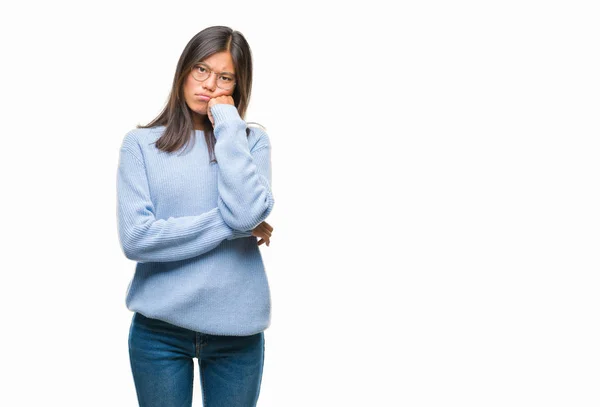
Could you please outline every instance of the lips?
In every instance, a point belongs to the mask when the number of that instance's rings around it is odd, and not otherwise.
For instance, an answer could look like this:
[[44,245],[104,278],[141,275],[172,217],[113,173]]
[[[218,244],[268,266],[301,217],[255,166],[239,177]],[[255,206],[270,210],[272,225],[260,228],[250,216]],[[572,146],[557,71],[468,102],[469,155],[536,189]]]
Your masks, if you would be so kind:
[[210,99],[211,98],[205,95],[197,94],[198,99],[202,100],[203,101],[209,101]]

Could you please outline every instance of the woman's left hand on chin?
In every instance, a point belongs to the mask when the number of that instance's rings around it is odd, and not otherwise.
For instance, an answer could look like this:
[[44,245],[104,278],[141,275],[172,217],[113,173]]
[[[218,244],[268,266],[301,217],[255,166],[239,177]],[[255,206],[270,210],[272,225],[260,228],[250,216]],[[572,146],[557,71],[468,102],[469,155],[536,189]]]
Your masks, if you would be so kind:
[[234,100],[232,96],[224,95],[222,95],[215,98],[211,98],[208,103],[207,112],[209,118],[214,128],[214,120],[210,111],[211,107],[217,104],[229,104],[235,106]]

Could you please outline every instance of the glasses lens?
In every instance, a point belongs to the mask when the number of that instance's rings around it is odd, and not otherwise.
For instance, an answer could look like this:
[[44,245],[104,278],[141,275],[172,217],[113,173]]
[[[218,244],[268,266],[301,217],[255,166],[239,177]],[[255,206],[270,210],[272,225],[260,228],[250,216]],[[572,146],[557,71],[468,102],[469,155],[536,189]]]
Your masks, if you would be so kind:
[[230,75],[222,74],[217,76],[217,86],[222,89],[227,90],[231,89],[235,83],[235,79]]
[[202,81],[207,79],[210,73],[206,68],[201,65],[196,65],[192,70],[192,74],[196,80]]

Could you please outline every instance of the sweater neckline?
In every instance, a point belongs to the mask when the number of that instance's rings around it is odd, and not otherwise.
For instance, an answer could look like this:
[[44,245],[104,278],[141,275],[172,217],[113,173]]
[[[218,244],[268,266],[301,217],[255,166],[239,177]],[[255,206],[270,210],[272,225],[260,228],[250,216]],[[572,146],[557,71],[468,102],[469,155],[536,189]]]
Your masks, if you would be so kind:
[[[195,134],[196,133],[200,132],[201,133],[205,133],[203,132],[205,131],[201,130],[194,129]],[[159,125],[161,126],[157,126],[157,128],[164,129],[167,127],[164,125]]]

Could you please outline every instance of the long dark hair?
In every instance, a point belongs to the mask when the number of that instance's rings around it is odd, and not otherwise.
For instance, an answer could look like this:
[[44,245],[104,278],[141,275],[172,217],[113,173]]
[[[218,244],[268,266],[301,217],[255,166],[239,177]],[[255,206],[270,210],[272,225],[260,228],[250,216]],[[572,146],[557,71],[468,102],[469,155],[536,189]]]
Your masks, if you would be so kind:
[[[236,85],[232,96],[240,117],[244,120],[251,93],[252,83],[252,57],[250,48],[244,36],[239,32],[225,26],[213,26],[204,29],[198,33],[188,42],[179,59],[174,77],[172,88],[166,106],[158,116],[148,124],[144,126],[138,124],[136,128],[149,128],[157,126],[166,126],[165,130],[161,137],[155,141],[156,148],[170,153],[176,151],[189,144],[194,134],[194,125],[191,111],[187,105],[184,97],[183,86],[185,80],[195,64],[216,53],[224,51],[229,51],[232,57],[236,75]],[[216,162],[214,155],[214,148],[216,141],[213,132],[213,127],[207,115],[203,124],[205,138],[210,154],[210,160]],[[250,129],[246,127],[246,135],[250,135]]]

